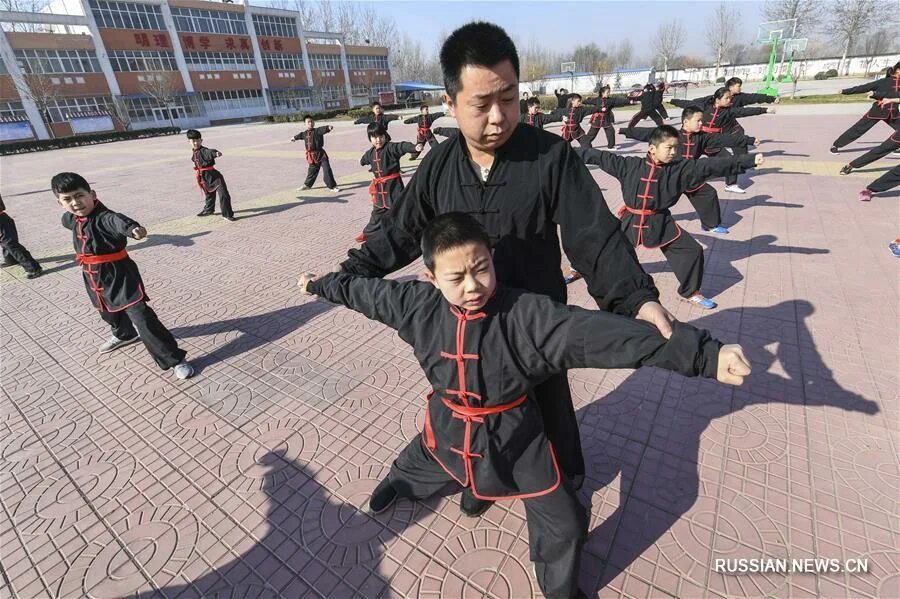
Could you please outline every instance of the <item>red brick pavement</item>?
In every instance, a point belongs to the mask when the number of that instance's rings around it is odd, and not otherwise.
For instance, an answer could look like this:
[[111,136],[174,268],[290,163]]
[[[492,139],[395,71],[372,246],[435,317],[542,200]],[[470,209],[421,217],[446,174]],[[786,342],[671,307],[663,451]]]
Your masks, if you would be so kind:
[[[194,218],[202,202],[190,169],[188,142],[178,136],[3,158],[2,192],[26,245],[43,261],[49,275],[27,282],[18,267],[2,271],[3,404],[0,425],[2,597],[377,597],[529,597],[539,595],[529,562],[524,512],[518,503],[498,503],[477,521],[460,517],[457,494],[395,507],[375,519],[359,510],[395,455],[420,426],[425,383],[409,349],[392,332],[351,312],[297,295],[295,281],[303,271],[326,272],[338,263],[368,218],[367,178],[357,162],[365,147],[363,128],[340,123],[326,141],[343,193],[295,192],[305,173],[300,146],[289,144],[294,125],[245,125],[205,130],[207,145],[220,149],[239,222]],[[659,284],[664,302],[680,318],[711,329],[724,340],[743,343],[756,371],[738,390],[657,371],[575,371],[570,374],[589,468],[582,498],[592,504],[591,536],[584,553],[582,587],[604,596],[898,597],[897,263],[885,247],[898,233],[897,192],[860,204],[855,194],[896,158],[841,178],[840,165],[889,134],[878,126],[839,158],[826,153],[830,140],[855,116],[772,116],[746,119],[746,130],[764,139],[770,159],[743,196],[723,195],[728,237],[701,234],[698,220],[679,205],[679,222],[708,248],[707,291],[721,306],[709,313],[675,300],[676,281],[658,251],[639,254]],[[203,371],[184,383],[158,371],[140,345],[100,357],[96,348],[108,334],[86,299],[48,182],[58,170],[79,170],[94,184],[102,201],[147,225],[151,238],[130,248],[143,273],[154,307]],[[867,558],[869,572],[724,574],[713,571],[716,558]],[[613,210],[622,198],[612,178],[595,173]],[[572,285],[572,303],[591,305],[582,281]],[[412,136],[412,126],[393,125],[395,139]],[[415,264],[396,276],[415,276]]]

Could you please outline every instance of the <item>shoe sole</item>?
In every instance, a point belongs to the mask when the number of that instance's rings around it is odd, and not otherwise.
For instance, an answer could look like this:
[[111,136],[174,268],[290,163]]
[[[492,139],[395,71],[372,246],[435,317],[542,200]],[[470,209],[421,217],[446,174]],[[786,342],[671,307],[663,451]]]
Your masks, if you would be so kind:
[[487,501],[483,507],[478,510],[474,512],[469,512],[460,507],[460,513],[465,516],[469,518],[478,518],[491,508],[494,502],[492,501]]
[[378,510],[373,509],[370,504],[367,504],[367,512],[371,515],[376,515],[380,514],[384,512],[394,505],[399,497],[398,495],[395,495],[393,499],[389,502],[382,508]]
[[141,337],[137,336],[137,337],[125,341],[111,348],[107,349],[103,349],[99,350],[99,354],[105,354],[130,345],[139,342]]

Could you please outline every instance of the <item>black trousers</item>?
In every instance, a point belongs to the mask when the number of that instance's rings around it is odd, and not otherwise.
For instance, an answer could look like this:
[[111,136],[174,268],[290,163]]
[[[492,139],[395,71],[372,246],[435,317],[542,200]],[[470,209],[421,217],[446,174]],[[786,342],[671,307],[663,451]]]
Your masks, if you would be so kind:
[[3,261],[8,264],[20,264],[27,273],[31,273],[41,270],[39,264],[19,241],[14,219],[4,212],[0,214],[0,248],[2,248],[2,253]]
[[873,119],[866,116],[863,116],[835,140],[832,145],[838,148],[841,148],[853,142],[863,135],[879,122],[884,122],[896,130],[900,129],[900,119],[894,119],[893,123],[882,119]]
[[[611,148],[615,146],[615,133],[613,125],[607,124],[602,127],[605,133],[607,142],[607,148]],[[591,126],[585,137],[586,142],[589,146],[592,145],[598,134],[601,127],[597,127]]]
[[[553,491],[545,495],[523,500],[528,528],[530,556],[534,564],[539,586],[547,598],[565,598],[577,596],[581,551],[587,537],[588,513],[579,500],[570,484],[563,482]],[[413,500],[422,500],[434,494],[447,484],[455,481],[434,459],[423,446],[421,435],[417,435],[401,452],[392,465],[388,478],[400,496]]]
[[206,191],[205,198],[204,212],[213,213],[215,209],[216,194],[218,193],[219,198],[220,212],[223,217],[233,217],[234,213],[231,204],[231,197],[223,178],[220,184],[216,190]]
[[708,229],[715,228],[721,224],[721,209],[719,199],[716,190],[710,184],[706,183],[695,191],[686,193],[687,197],[697,213],[700,219],[702,226]]
[[571,132],[571,139],[566,139],[565,135],[563,138],[568,142],[577,141],[581,148],[591,148],[591,142],[588,138],[581,126],[580,125],[574,128]]
[[883,175],[868,185],[867,188],[870,192],[877,193],[887,191],[896,187],[900,186],[900,165],[897,165],[888,171]]
[[368,222],[363,231],[364,234],[369,235],[373,234],[381,225],[381,221],[389,211],[388,209],[373,206],[369,222]]
[[[749,153],[749,151],[746,146],[742,147],[733,147],[729,148],[733,156],[745,155]],[[734,174],[728,175],[725,179],[727,185],[736,185],[738,181],[738,175]]]
[[678,294],[687,299],[700,290],[702,282],[704,266],[704,256],[702,246],[683,229],[681,235],[674,241],[660,248],[673,271],[680,284]]
[[[430,148],[436,147],[439,143],[436,138],[433,132],[429,129],[423,134],[417,132],[417,138],[416,145],[423,144],[427,142]],[[410,159],[413,160],[417,159],[421,153],[421,151],[410,154]]]
[[173,335],[159,320],[156,314],[145,301],[140,301],[122,311],[114,312],[100,312],[101,318],[111,326],[112,332],[115,337],[122,340],[132,339],[139,334],[147,350],[161,369],[165,370],[173,367],[183,361],[186,355],[186,351],[180,349]]
[[323,177],[325,185],[330,189],[338,187],[327,155],[323,155],[319,162],[308,165],[308,172],[304,184],[305,186],[310,187],[314,185],[319,173],[320,169],[323,171]]
[[647,112],[640,110],[635,114],[629,122],[628,128],[633,128],[637,123],[646,118],[650,118],[658,126],[664,125],[664,121],[656,109],[654,109]]
[[670,117],[669,116],[666,109],[661,103],[656,109],[659,115],[664,119],[668,119]]
[[895,141],[894,137],[899,135],[895,134],[895,136],[889,137],[885,142],[853,160],[848,164],[853,168],[861,168],[884,157],[900,148],[900,141]]

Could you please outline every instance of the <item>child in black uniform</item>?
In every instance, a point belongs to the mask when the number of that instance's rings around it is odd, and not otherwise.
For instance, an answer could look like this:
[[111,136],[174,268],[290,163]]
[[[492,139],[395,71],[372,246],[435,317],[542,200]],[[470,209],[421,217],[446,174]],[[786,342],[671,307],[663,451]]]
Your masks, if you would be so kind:
[[198,185],[205,195],[205,204],[203,209],[197,216],[208,216],[214,213],[216,195],[218,191],[221,213],[223,219],[230,221],[236,221],[231,205],[231,199],[223,176],[215,167],[215,159],[223,155],[220,151],[204,147],[201,132],[191,129],[185,133],[192,146],[192,160]]
[[557,303],[546,296],[497,285],[488,235],[472,215],[450,212],[432,219],[421,238],[427,281],[400,282],[335,272],[326,276],[304,275],[299,284],[302,291],[346,306],[397,330],[400,337],[411,346],[433,389],[427,396],[423,432],[415,437],[395,460],[388,476],[376,487],[368,502],[371,513],[385,511],[398,497],[421,501],[451,482],[470,488],[475,497],[492,500],[524,499],[530,548],[538,583],[546,597],[583,597],[577,586],[580,552],[587,536],[588,516],[569,480],[561,473],[552,445],[545,436],[541,410],[534,396],[534,387],[551,375],[572,368],[634,368],[653,365],[689,376],[703,376],[738,385],[751,369],[739,346],[723,346],[706,332],[676,321],[671,339],[667,340],[652,325],[622,316]]
[[184,360],[186,352],[180,348],[170,331],[164,326],[147,303],[148,299],[138,268],[126,251],[128,237],[139,240],[147,236],[147,230],[125,215],[111,211],[97,200],[96,194],[85,179],[76,173],[64,172],[54,176],[51,181],[51,187],[59,203],[66,211],[62,217],[62,225],[72,231],[77,262],[81,265],[85,287],[91,301],[100,313],[101,318],[111,326],[113,336],[100,347],[100,353],[106,353],[141,340],[161,370],[173,369],[177,379],[187,379],[195,373],[193,367]]
[[42,268],[23,245],[18,241],[18,235],[14,220],[6,212],[2,197],[0,197],[0,245],[2,252],[3,261],[0,266],[5,267],[21,265],[26,273],[26,278],[31,279],[39,277],[43,272]]

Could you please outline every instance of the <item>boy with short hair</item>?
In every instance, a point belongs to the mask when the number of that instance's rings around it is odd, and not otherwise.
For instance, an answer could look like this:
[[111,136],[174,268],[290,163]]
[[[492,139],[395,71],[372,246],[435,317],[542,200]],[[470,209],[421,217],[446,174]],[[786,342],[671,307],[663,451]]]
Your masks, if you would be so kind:
[[557,114],[561,114],[563,123],[561,137],[568,142],[577,141],[582,148],[590,148],[590,144],[587,140],[586,135],[581,126],[581,122],[587,115],[591,114],[592,110],[589,106],[582,104],[582,95],[575,93],[569,94],[568,107],[562,115],[558,109]]
[[615,132],[614,128],[615,118],[613,108],[629,105],[633,103],[626,95],[610,96],[610,85],[605,85],[600,88],[600,96],[584,102],[595,106],[594,111],[590,119],[590,128],[586,136],[587,144],[591,145],[601,129],[605,132],[607,143],[607,149],[619,149],[615,143]]
[[372,122],[367,126],[367,133],[372,146],[360,159],[360,166],[370,166],[370,171],[373,175],[373,179],[368,189],[373,206],[370,220],[360,235],[355,238],[357,242],[362,243],[366,241],[368,234],[375,230],[382,218],[389,210],[397,196],[404,188],[403,182],[401,177],[400,160],[404,154],[412,154],[422,149],[409,142],[389,142],[386,129],[382,124]]
[[639,95],[640,108],[636,114],[629,120],[628,128],[633,128],[642,120],[649,117],[658,126],[664,125],[664,121],[658,110],[658,105],[661,103],[659,94],[656,88],[651,83],[647,83],[644,87],[640,96]]
[[390,143],[391,139],[390,136],[387,132],[389,127],[389,122],[400,119],[399,115],[386,115],[380,101],[374,101],[371,106],[372,112],[357,119],[353,124],[364,124],[368,125],[373,123],[382,125],[385,130],[386,141]]
[[324,148],[324,135],[332,131],[334,126],[327,125],[316,128],[314,118],[309,113],[302,118],[307,128],[290,139],[292,143],[300,139],[305,141],[305,155],[308,166],[308,173],[301,191],[309,190],[314,185],[320,170],[323,170],[324,183],[330,190],[336,193],[341,191],[336,182],[327,153]]
[[546,124],[552,122],[560,122],[562,119],[562,115],[557,113],[547,114],[540,111],[540,99],[537,97],[532,97],[527,100],[527,109],[521,114],[519,122],[524,123],[537,128],[543,129]]
[[[403,121],[406,124],[417,123],[417,128],[416,145],[424,148],[424,144],[427,142],[431,148],[437,147],[438,143],[431,129],[433,123],[438,119],[444,116],[445,112],[440,112],[429,114],[429,107],[425,104],[421,104],[419,108],[420,112],[418,116],[409,117]],[[417,159],[421,153],[421,149],[411,156],[413,160]]]
[[195,373],[193,367],[184,360],[186,352],[179,348],[175,339],[147,303],[148,299],[139,270],[126,251],[128,237],[139,240],[147,236],[146,229],[125,215],[111,211],[97,199],[96,193],[84,178],[73,172],[62,172],[52,177],[51,186],[59,204],[66,210],[62,217],[62,225],[72,231],[77,262],[81,265],[85,286],[92,303],[99,312],[102,319],[111,326],[113,336],[100,347],[100,353],[106,353],[141,340],[161,370],[173,369],[177,379],[187,379]]
[[22,244],[18,241],[18,235],[14,220],[6,213],[5,204],[0,196],[0,244],[3,260],[0,267],[8,267],[16,265],[21,265],[25,271],[27,279],[33,279],[43,275],[43,269]]
[[[758,145],[760,140],[744,135],[717,133],[707,133],[702,130],[702,109],[692,106],[682,110],[682,127],[679,133],[679,142],[678,151],[682,159],[697,160],[709,149],[717,149],[736,147],[745,148],[750,145]],[[730,231],[722,224],[720,203],[716,190],[706,182],[696,188],[686,190],[685,193],[698,214],[703,230],[718,234],[726,234]],[[620,130],[627,138],[648,142],[656,129],[652,128],[634,128]]]
[[299,282],[300,290],[346,306],[397,330],[400,338],[410,344],[433,389],[428,395],[423,429],[399,454],[386,478],[375,488],[368,503],[371,513],[383,512],[400,497],[422,501],[453,481],[479,498],[491,500],[523,499],[531,554],[538,583],[546,597],[584,597],[577,587],[580,553],[587,536],[588,515],[571,482],[561,472],[552,444],[548,441],[533,388],[551,375],[572,368],[633,368],[656,365],[689,376],[717,377],[723,383],[740,384],[751,369],[739,346],[723,346],[708,333],[678,322],[668,341],[653,326],[624,317],[558,303],[546,296],[497,285],[488,233],[471,215],[452,211],[433,218],[424,231],[421,244],[428,282],[383,280],[336,272],[323,277],[304,275]]
[[635,247],[659,248],[670,264],[680,284],[678,292],[682,298],[705,309],[716,308],[716,303],[700,293],[703,274],[704,259],[702,246],[676,223],[669,210],[687,190],[699,188],[706,179],[738,173],[763,163],[763,156],[757,154],[699,160],[676,160],[680,133],[672,127],[665,125],[655,129],[649,140],[648,154],[644,157],[623,157],[610,152],[592,149],[580,151],[586,163],[595,164],[620,181],[625,204],[619,212],[622,230]]
[[900,61],[886,69],[885,77],[869,83],[841,90],[841,94],[850,95],[868,92],[874,101],[868,111],[855,123],[838,137],[833,143],[830,149],[830,154],[838,154],[841,148],[851,143],[863,135],[879,121],[885,122],[896,130],[900,129],[900,106],[894,103],[884,103],[880,99],[900,95]]
[[216,193],[219,195],[220,210],[222,218],[232,222],[236,220],[231,205],[231,198],[223,176],[215,167],[215,160],[223,155],[219,150],[204,147],[201,133],[194,129],[189,129],[186,134],[192,148],[192,158],[198,186],[205,195],[205,204],[203,210],[196,215],[200,217],[213,215],[215,207]]

